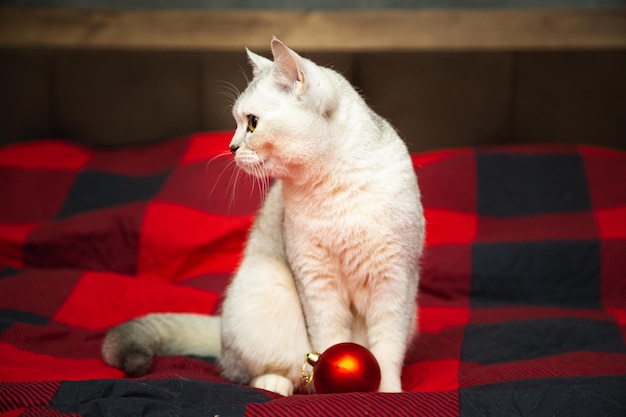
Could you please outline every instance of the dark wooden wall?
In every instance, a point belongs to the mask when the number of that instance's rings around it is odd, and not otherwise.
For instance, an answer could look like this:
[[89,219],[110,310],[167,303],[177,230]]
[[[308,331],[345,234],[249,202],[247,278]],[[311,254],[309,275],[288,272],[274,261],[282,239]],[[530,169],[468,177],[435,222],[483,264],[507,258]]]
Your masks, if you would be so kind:
[[[302,54],[345,74],[361,91],[371,106],[396,126],[414,151],[446,147],[506,143],[581,143],[626,148],[626,51],[574,51],[517,52],[307,53]],[[55,137],[99,145],[112,145],[153,141],[196,131],[233,129],[230,110],[233,88],[244,89],[248,66],[244,52],[213,52],[21,49],[0,49],[0,143],[46,137]]]

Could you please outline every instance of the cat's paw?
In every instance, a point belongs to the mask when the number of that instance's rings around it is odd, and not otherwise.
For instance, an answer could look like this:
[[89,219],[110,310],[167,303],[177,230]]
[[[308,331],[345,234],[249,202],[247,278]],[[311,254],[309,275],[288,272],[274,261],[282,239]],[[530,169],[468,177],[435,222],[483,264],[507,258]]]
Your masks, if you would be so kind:
[[280,394],[285,396],[292,395],[294,390],[294,386],[291,380],[282,376],[275,374],[266,374],[260,376],[253,379],[250,385],[253,387],[262,389]]
[[403,392],[402,391],[401,383],[399,379],[394,379],[385,381],[384,378],[380,385],[378,392],[393,393]]

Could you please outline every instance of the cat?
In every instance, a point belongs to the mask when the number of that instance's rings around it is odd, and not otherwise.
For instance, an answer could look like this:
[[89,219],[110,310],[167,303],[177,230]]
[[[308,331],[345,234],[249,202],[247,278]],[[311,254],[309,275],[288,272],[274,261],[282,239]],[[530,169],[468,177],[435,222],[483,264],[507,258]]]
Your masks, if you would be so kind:
[[254,77],[232,107],[237,127],[229,147],[238,166],[247,173],[260,178],[274,178],[249,235],[242,260],[226,292],[220,317],[189,314],[150,314],[110,329],[101,348],[105,362],[138,376],[148,371],[154,355],[189,354],[218,356],[222,377],[284,395],[313,390],[301,381],[301,370],[306,352],[322,352],[336,343],[352,341],[370,349],[381,366],[380,392],[401,392],[401,369],[407,348],[416,330],[416,298],[425,224],[417,180],[407,147],[392,126],[369,108],[362,97],[342,75],[298,55],[275,37],[271,42],[273,61],[247,50]]

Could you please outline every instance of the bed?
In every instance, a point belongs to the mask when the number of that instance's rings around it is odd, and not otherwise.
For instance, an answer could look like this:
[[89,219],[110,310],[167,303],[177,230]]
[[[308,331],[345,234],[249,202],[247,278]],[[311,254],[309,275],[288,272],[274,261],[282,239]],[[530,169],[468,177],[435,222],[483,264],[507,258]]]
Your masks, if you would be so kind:
[[402,378],[404,392],[399,394],[364,393],[282,396],[231,383],[220,377],[214,358],[175,356],[158,358],[145,377],[130,378],[101,361],[100,347],[107,328],[152,311],[218,313],[223,292],[240,258],[247,233],[262,197],[255,181],[238,172],[227,149],[231,132],[203,132],[146,145],[104,149],[90,148],[60,140],[37,140],[0,147],[0,412],[8,416],[250,416],[373,415],[494,416],[626,416],[626,152],[607,148],[569,145],[507,146],[447,149],[413,154],[427,217],[426,249],[422,262],[418,312],[420,333],[407,355]]

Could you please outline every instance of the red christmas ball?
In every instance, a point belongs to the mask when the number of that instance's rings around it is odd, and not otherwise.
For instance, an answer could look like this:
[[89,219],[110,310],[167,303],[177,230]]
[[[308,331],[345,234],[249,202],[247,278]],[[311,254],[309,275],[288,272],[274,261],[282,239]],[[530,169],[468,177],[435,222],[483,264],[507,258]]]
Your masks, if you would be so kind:
[[379,365],[373,354],[363,346],[353,343],[340,343],[329,348],[316,359],[312,364],[314,368],[313,381],[317,393],[323,394],[328,393],[369,392],[377,391],[380,385],[381,373]]

